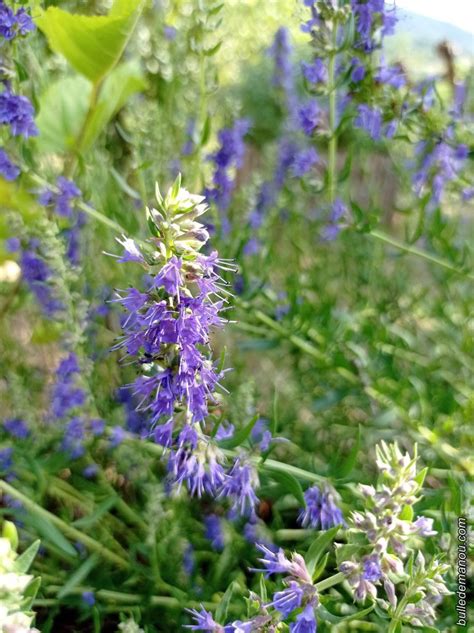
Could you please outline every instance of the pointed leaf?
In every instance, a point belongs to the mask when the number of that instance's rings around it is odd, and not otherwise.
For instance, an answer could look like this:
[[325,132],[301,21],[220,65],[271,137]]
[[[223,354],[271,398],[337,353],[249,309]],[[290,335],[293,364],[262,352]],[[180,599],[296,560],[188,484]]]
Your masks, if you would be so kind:
[[29,546],[27,550],[20,555],[15,561],[15,568],[18,573],[23,574],[27,573],[38,551],[41,541],[37,540]]
[[294,495],[301,507],[305,506],[304,494],[300,483],[296,477],[289,473],[281,471],[273,470],[267,466],[266,471],[270,473],[273,479],[274,479],[283,486],[284,490],[289,493]]
[[245,440],[250,436],[252,430],[260,416],[257,414],[252,418],[248,424],[234,434],[234,436],[228,439],[219,442],[219,446],[226,449],[232,449],[242,445]]
[[238,587],[238,583],[234,580],[228,587],[223,596],[217,608],[215,617],[217,622],[225,622],[227,619],[227,615],[230,603],[234,592]]
[[320,533],[309,548],[304,558],[305,558],[306,565],[311,576],[312,576],[315,571],[318,562],[325,552],[329,544],[332,543],[336,535],[340,528],[340,526],[336,526],[324,532]]
[[359,620],[363,621],[363,618],[370,613],[374,609],[374,605],[367,608],[358,612],[345,616],[337,616],[333,614],[329,611],[321,604],[317,609],[317,613],[318,613],[322,621],[328,622],[332,624],[338,624],[351,621],[352,620]]
[[61,599],[73,591],[73,589],[84,581],[100,559],[98,554],[94,553],[85,560],[80,566],[69,578],[57,595],[57,599]]
[[46,36],[50,46],[54,51],[63,55],[78,72],[89,79],[94,83],[98,83],[117,64],[132,33],[143,8],[144,0],[116,0],[108,16],[86,16],[69,13],[57,7],[50,7],[36,18],[36,23]]

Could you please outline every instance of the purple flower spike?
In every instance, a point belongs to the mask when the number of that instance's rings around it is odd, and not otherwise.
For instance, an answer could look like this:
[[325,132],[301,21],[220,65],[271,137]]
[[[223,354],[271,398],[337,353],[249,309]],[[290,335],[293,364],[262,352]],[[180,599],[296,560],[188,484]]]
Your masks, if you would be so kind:
[[344,520],[341,512],[334,500],[334,494],[329,487],[324,487],[322,490],[316,485],[306,490],[304,495],[306,504],[306,508],[300,514],[298,519],[303,526],[326,530],[334,526],[344,524]]

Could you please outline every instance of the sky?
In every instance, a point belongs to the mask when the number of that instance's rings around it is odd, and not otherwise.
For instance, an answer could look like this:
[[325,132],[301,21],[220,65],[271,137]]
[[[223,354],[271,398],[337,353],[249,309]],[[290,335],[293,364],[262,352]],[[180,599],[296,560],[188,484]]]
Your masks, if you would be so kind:
[[[396,0],[396,5],[422,15],[425,15],[438,20],[448,22],[474,34],[474,0]],[[474,49],[474,40],[473,42],[473,51]]]

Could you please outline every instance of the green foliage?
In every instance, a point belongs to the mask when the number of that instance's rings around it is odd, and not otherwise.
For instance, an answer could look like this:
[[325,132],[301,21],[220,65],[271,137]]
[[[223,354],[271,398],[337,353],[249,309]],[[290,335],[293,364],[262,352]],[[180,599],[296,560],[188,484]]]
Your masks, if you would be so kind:
[[144,0],[116,0],[107,16],[84,16],[69,13],[56,7],[50,7],[39,15],[35,20],[40,29],[44,32],[52,49],[66,58],[75,70],[95,84],[99,83],[114,67],[118,62],[131,36],[144,5]]
[[62,78],[49,86],[40,101],[40,111],[37,121],[40,132],[37,143],[40,151],[60,153],[75,150],[79,134],[81,137],[81,150],[87,152],[112,118],[128,101],[134,93],[142,91],[147,85],[137,64],[132,61],[118,65],[108,74],[94,103],[93,108],[89,112],[89,105],[93,88],[89,82],[80,76]]

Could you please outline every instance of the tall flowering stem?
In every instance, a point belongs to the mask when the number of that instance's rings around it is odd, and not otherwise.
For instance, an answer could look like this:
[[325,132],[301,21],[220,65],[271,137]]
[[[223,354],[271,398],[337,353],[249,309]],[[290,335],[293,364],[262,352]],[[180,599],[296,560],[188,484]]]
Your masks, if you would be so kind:
[[149,287],[143,292],[135,288],[129,288],[119,293],[117,300],[127,312],[123,325],[124,334],[116,345],[116,349],[123,349],[139,370],[139,376],[131,386],[149,420],[148,434],[169,451],[168,467],[171,477],[180,485],[185,482],[192,494],[215,493],[224,481],[223,456],[206,433],[206,420],[210,409],[216,402],[216,390],[222,373],[213,362],[209,339],[211,329],[226,323],[220,312],[225,308],[227,291],[218,269],[231,270],[233,265],[219,259],[216,251],[207,256],[199,252],[209,239],[208,231],[196,220],[209,209],[202,196],[194,195],[182,188],[180,175],[165,197],[156,189],[157,208],[146,209],[152,237],[141,248],[130,238],[118,239],[126,251],[119,261],[139,263],[150,276]]

